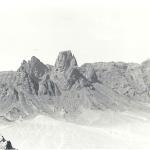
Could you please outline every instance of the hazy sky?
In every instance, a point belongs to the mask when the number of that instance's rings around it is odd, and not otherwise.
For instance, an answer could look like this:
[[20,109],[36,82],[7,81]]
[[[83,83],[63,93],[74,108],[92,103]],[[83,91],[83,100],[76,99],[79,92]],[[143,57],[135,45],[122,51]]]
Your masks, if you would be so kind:
[[109,61],[141,62],[150,57],[150,2],[142,0],[81,0],[30,0],[0,0],[0,70],[16,70],[19,66],[23,59],[29,60],[32,55],[34,55],[41,59],[44,63],[53,64],[54,63],[59,51],[66,50],[72,50],[76,57],[80,65],[86,62]]

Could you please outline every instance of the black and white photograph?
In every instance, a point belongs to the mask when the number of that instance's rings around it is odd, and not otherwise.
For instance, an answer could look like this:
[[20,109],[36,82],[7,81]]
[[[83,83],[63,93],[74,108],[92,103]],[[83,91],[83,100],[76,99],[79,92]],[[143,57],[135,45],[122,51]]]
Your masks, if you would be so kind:
[[87,150],[150,150],[150,1],[146,0],[0,0],[0,150]]

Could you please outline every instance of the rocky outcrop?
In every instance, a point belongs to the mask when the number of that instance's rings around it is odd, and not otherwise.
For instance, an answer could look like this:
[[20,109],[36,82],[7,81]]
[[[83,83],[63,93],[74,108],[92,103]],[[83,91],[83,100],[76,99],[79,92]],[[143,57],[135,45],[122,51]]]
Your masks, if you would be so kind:
[[[36,94],[38,93],[39,85],[38,83],[41,79],[44,74],[49,70],[47,66],[42,63],[39,59],[34,56],[33,56],[30,61],[26,62],[25,59],[22,63],[21,66],[18,70],[17,72],[19,77],[19,74],[23,79],[24,77],[23,81],[26,77],[27,80],[30,80],[30,82],[28,82],[33,84],[35,92],[36,92]],[[20,76],[19,79],[21,79]],[[31,88],[32,86],[32,85],[30,86]],[[32,91],[33,93],[33,88]]]
[[149,108],[144,109],[145,105],[143,103],[150,103],[150,61],[148,60],[140,64],[131,63],[115,62],[109,62],[107,63],[101,62],[90,64],[85,64],[79,67],[75,58],[71,51],[64,51],[60,52],[54,66],[50,65],[46,65],[42,63],[39,59],[33,56],[30,61],[23,61],[19,69],[15,72],[0,72],[0,116],[3,116],[6,120],[12,121],[32,115],[43,112],[49,113],[50,114],[62,110],[66,113],[80,111],[82,107],[90,109],[96,109],[105,110],[109,109],[123,111],[123,110],[134,109],[147,110],[149,111]]
[[149,99],[147,93],[147,86],[145,83],[144,78],[144,74],[142,70],[142,66],[138,64],[130,63],[130,64],[119,62],[120,63],[111,62],[109,63],[99,63],[93,64],[94,68],[95,68],[98,79],[101,83],[109,87],[119,94],[122,95],[124,95],[128,97],[137,97],[141,96],[141,100],[142,99],[144,98],[142,96],[146,97],[143,99],[147,100]]
[[49,75],[45,75],[43,78],[43,79],[39,84],[39,88],[38,95],[40,96],[44,95],[55,96],[59,96],[61,93],[56,83],[55,83],[51,80]]
[[18,68],[18,72],[25,72],[29,74],[29,76],[33,78],[33,80],[40,80],[41,77],[48,71],[48,67],[42,63],[39,59],[34,56],[33,56],[30,61],[27,62],[24,60],[21,65],[19,69]]
[[88,81],[92,82],[93,83],[98,81],[96,73],[94,67],[93,68],[92,64],[86,64],[82,65],[80,69],[82,73]]
[[56,71],[61,71],[59,72],[67,71],[67,70],[72,68],[76,66],[77,66],[77,62],[74,56],[75,55],[72,55],[71,51],[63,51],[61,52],[60,52],[56,61],[55,66]]

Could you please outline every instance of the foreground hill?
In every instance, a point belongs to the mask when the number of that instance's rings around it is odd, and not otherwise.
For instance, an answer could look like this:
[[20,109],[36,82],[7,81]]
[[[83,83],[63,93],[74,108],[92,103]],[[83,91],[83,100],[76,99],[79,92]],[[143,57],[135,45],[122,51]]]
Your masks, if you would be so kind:
[[[150,121],[144,116],[140,114],[135,114],[131,112],[123,112],[119,113],[110,111],[109,113],[105,111],[101,112],[88,111],[77,118],[85,124],[85,120],[88,126],[84,126],[70,123],[62,121],[58,121],[49,117],[40,115],[32,119],[25,120],[21,122],[17,122],[4,126],[0,125],[0,132],[8,139],[10,139],[13,144],[20,150],[40,150],[61,149],[77,149],[75,150],[87,149],[116,150],[139,150],[143,149],[145,150],[149,150],[150,146],[149,138],[150,134]],[[87,118],[91,116],[91,119]]]

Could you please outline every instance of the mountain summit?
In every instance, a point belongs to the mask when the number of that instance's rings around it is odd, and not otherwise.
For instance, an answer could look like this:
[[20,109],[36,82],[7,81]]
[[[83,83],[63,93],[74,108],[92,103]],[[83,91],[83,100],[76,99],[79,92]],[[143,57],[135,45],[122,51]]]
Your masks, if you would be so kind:
[[106,63],[104,62],[83,64],[83,65],[79,67],[75,57],[70,50],[60,52],[57,58],[56,62],[54,66],[50,65],[46,65],[34,56],[28,61],[24,60],[19,68],[16,72],[0,72],[0,113],[1,119],[6,120],[13,121],[22,118],[24,118],[41,113],[53,114],[61,112],[65,115],[70,115],[76,113],[81,113],[83,109],[105,110],[122,111],[131,110],[150,111],[146,104],[150,102],[150,73],[149,60],[141,64],[117,62],[110,62]]
[[76,66],[77,66],[77,62],[75,57],[73,57],[75,56],[71,54],[73,53],[69,50],[70,51],[64,51],[60,52],[57,59],[55,64],[55,68],[61,71],[65,71],[70,68]]

